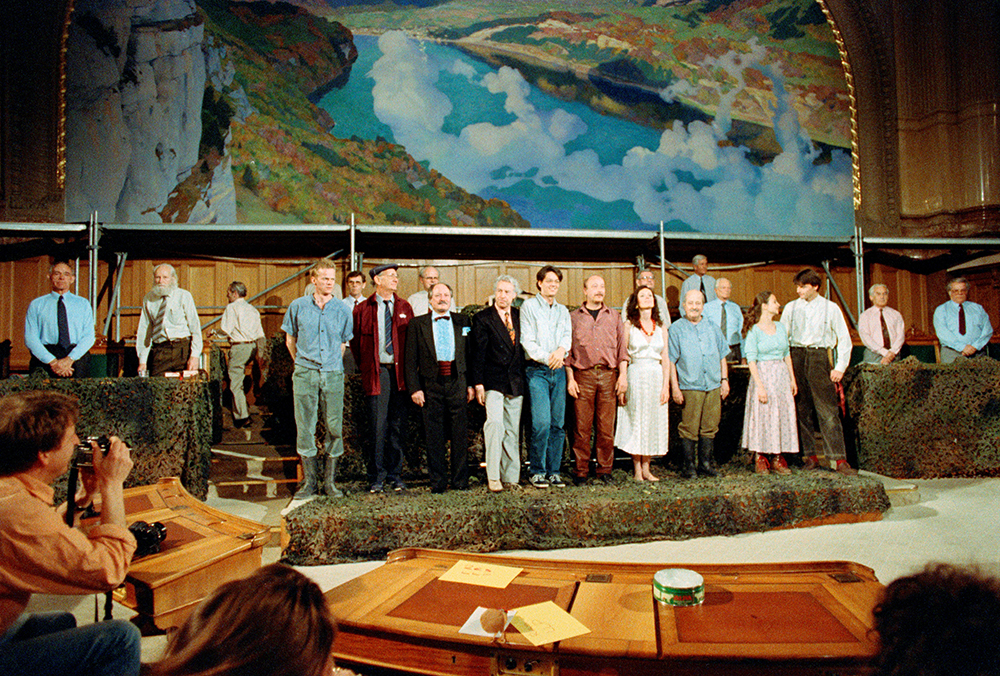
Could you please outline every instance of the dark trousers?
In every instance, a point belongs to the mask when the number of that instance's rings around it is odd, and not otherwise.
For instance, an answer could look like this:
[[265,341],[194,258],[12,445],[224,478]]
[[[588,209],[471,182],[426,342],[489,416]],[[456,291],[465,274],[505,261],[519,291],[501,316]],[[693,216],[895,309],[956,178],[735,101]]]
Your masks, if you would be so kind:
[[816,454],[815,439],[814,412],[823,440],[825,457],[828,462],[846,459],[844,435],[841,421],[836,387],[830,379],[831,366],[826,349],[791,347],[791,358],[798,389],[796,399],[797,419],[800,447],[804,458]]
[[574,401],[576,424],[573,447],[577,476],[584,477],[588,476],[591,451],[591,437],[596,427],[597,475],[610,474],[612,470],[614,447],[614,428],[617,412],[617,402],[615,388],[618,373],[616,369],[603,367],[574,371],[574,377],[579,387],[579,395]]
[[[90,357],[89,353],[86,353],[73,363],[73,373],[71,377],[75,379],[85,378],[89,377],[89,373]],[[33,372],[37,369],[42,369],[51,376],[58,377],[53,371],[50,365],[42,362],[33,355],[31,355],[28,369],[29,373]],[[46,345],[45,347],[58,359],[66,357],[75,345],[64,350],[58,345]]]
[[[451,376],[440,376],[424,383],[425,402],[422,409],[428,458],[428,468],[432,489],[443,490],[450,484],[453,488],[464,489],[468,487],[469,474],[467,464],[467,389],[464,375]],[[449,474],[445,443],[448,438],[451,442],[451,460]]]
[[187,363],[191,355],[191,337],[167,341],[163,341],[152,345],[148,354],[147,363],[148,372],[150,376],[158,376],[168,372],[179,372],[187,369]]
[[407,420],[409,398],[406,392],[398,390],[394,365],[381,365],[379,371],[380,394],[367,397],[370,428],[368,463],[368,478],[371,483],[383,483],[387,480],[392,481],[400,477],[404,450],[404,438]]

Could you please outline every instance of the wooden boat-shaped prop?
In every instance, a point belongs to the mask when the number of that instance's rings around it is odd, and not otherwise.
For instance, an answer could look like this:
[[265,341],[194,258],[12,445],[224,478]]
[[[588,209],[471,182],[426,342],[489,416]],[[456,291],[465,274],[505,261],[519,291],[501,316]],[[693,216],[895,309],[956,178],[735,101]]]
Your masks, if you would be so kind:
[[[677,565],[577,562],[402,548],[389,554],[387,564],[327,592],[326,597],[339,625],[334,658],[348,666],[424,674],[548,675],[645,674],[862,674],[876,649],[871,612],[883,588],[869,568],[852,562],[682,565],[704,576],[704,603],[681,608],[654,601],[653,580],[657,571]],[[477,607],[509,610],[550,600],[590,630],[586,634],[536,647],[512,626],[499,638],[458,633]],[[459,561],[523,569],[504,589],[439,580]]]

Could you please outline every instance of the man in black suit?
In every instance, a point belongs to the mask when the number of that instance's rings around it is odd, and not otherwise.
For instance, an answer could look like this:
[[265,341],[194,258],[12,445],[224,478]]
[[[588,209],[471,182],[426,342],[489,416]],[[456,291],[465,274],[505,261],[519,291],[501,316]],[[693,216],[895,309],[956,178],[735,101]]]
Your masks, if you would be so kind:
[[[422,408],[432,492],[443,493],[450,485],[445,446],[446,437],[451,439],[451,459],[450,486],[461,491],[468,488],[467,448],[467,404],[474,397],[474,389],[466,385],[466,344],[472,329],[465,315],[450,312],[453,291],[447,284],[437,283],[430,290],[430,313],[415,318],[410,322],[405,355],[406,383],[414,403]],[[445,435],[446,424],[449,434]]]
[[486,408],[486,421],[484,427],[485,457],[488,487],[491,492],[502,492],[504,483],[517,485],[519,481],[520,458],[519,431],[525,381],[524,353],[520,346],[520,313],[511,304],[518,294],[517,281],[508,275],[500,275],[495,284],[494,305],[479,312],[473,318],[472,381],[475,389],[477,401]]

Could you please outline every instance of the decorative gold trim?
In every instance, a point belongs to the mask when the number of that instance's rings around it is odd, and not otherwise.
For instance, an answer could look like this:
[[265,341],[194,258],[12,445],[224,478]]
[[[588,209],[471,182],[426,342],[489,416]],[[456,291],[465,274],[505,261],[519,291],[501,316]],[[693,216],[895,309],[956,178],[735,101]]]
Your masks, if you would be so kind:
[[65,16],[60,36],[58,71],[57,133],[56,138],[56,183],[59,190],[65,192],[66,170],[66,66],[69,34],[74,8],[74,0],[67,0]]
[[853,202],[855,211],[859,210],[862,202],[860,173],[860,160],[858,144],[858,137],[857,102],[853,75],[845,43],[838,27],[824,0],[816,0],[825,16],[831,28],[840,54],[842,66],[848,90],[849,100],[852,167]]

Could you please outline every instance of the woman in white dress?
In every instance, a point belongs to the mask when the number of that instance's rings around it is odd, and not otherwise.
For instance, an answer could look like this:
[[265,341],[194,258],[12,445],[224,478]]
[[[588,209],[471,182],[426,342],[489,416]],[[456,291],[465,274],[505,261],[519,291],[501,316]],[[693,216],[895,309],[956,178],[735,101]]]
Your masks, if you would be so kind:
[[650,471],[651,456],[664,456],[668,449],[669,432],[668,417],[668,401],[670,397],[670,371],[667,356],[667,338],[670,319],[660,317],[653,291],[646,287],[640,287],[626,302],[625,321],[629,336],[628,349],[630,360],[627,373],[628,387],[624,400],[618,409],[615,446],[632,455],[635,481],[659,481]]
[[751,376],[746,399],[742,440],[741,446],[755,454],[755,471],[761,474],[775,473],[790,474],[782,453],[799,453],[796,413],[794,396],[798,392],[789,350],[789,342],[786,327],[773,319],[780,312],[780,305],[771,291],[764,291],[757,295],[750,310],[744,327],[746,356]]

